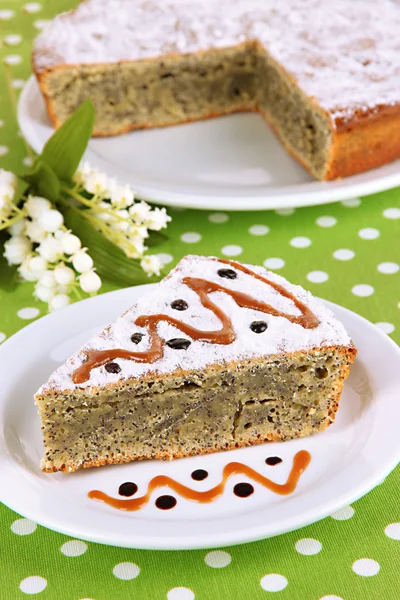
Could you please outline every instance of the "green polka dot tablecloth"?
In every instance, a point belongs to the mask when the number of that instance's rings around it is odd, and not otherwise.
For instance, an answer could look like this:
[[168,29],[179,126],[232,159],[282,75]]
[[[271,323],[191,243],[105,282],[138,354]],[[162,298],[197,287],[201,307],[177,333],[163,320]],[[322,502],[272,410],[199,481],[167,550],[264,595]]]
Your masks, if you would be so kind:
[[[282,600],[400,600],[400,471],[398,467],[384,482],[362,499],[320,522],[274,539],[213,551],[157,552],[115,548],[70,539],[22,518],[4,506],[0,507],[0,599],[5,600],[21,599],[31,595],[42,599],[73,600],[249,600],[275,598]],[[383,193],[325,206],[269,212],[231,213],[171,210],[172,222],[169,228],[169,240],[157,249],[172,266],[186,253],[210,254],[238,258],[246,262],[265,265],[322,297],[343,305],[367,318],[395,340],[400,341],[400,188]],[[0,0],[0,167],[19,169],[31,162],[15,121],[14,102],[30,72],[30,51],[32,39],[48,18],[74,4],[69,0],[52,0],[26,3],[20,0]],[[45,305],[32,299],[32,284],[19,284],[11,294],[0,292],[0,343],[46,311]],[[109,285],[103,285],[104,292],[113,288]]]

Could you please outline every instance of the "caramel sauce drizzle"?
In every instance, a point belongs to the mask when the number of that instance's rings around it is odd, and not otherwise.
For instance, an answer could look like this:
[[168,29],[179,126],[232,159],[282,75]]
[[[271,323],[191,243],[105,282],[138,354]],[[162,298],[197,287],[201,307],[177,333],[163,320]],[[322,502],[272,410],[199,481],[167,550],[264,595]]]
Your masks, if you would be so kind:
[[157,333],[157,324],[163,321],[169,323],[194,340],[217,344],[228,345],[235,341],[236,335],[231,321],[227,314],[210,299],[209,294],[216,292],[223,292],[230,296],[241,308],[247,308],[285,318],[294,323],[299,324],[306,329],[311,329],[317,327],[319,323],[318,319],[308,307],[282,286],[252,271],[242,264],[225,259],[218,259],[218,262],[230,265],[237,270],[249,275],[275,289],[280,295],[291,300],[300,311],[301,315],[292,315],[278,311],[273,307],[244,293],[226,288],[222,285],[199,278],[185,277],[181,281],[198,295],[202,305],[207,309],[211,310],[220,321],[222,326],[220,330],[208,331],[199,330],[171,316],[165,314],[145,315],[139,316],[134,323],[140,327],[147,327],[150,339],[150,348],[144,352],[133,352],[123,349],[114,349],[97,351],[91,350],[87,352],[87,360],[75,370],[72,376],[72,380],[76,385],[86,382],[90,377],[91,370],[119,358],[144,363],[153,363],[163,358],[165,342]]
[[98,490],[93,490],[88,493],[88,497],[92,499],[104,502],[108,505],[120,510],[131,511],[136,511],[140,509],[148,503],[154,490],[167,486],[175,492],[186,499],[200,503],[210,503],[217,499],[224,491],[228,479],[231,475],[238,474],[244,475],[273,492],[280,495],[288,495],[294,491],[302,474],[308,466],[311,460],[311,456],[309,452],[305,450],[301,450],[294,456],[292,468],[285,484],[279,484],[264,476],[250,467],[238,462],[233,462],[229,463],[224,467],[222,479],[220,483],[214,487],[206,491],[198,491],[186,486],[167,476],[163,475],[156,476],[150,481],[146,494],[137,498],[126,500],[114,498]]

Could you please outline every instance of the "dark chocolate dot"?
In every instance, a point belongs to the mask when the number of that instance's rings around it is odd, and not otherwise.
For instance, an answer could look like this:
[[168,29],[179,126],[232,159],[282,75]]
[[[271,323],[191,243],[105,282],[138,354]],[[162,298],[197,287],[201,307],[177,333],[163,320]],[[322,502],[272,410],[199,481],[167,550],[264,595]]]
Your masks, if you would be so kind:
[[135,483],[131,482],[126,482],[122,484],[121,484],[118,491],[119,495],[128,497],[132,496],[137,492],[138,488],[138,487]]
[[182,338],[174,338],[172,339],[167,341],[166,344],[170,347],[174,349],[181,350],[181,349],[185,350],[189,347],[191,343],[189,340]]
[[198,470],[193,471],[191,475],[192,479],[196,480],[197,481],[201,481],[208,477],[208,473],[206,470],[200,469],[196,469]]
[[265,461],[267,465],[274,466],[282,462],[282,458],[276,456],[272,456],[267,458],[266,457]]
[[254,493],[254,488],[251,484],[244,482],[235,485],[233,491],[235,495],[242,498],[246,498]]
[[161,510],[168,510],[174,508],[177,503],[177,501],[175,497],[168,495],[165,495],[158,497],[155,502],[156,507],[160,509]]
[[110,362],[105,365],[105,369],[107,372],[116,374],[120,372],[121,371],[121,367],[115,362]]
[[185,300],[181,299],[179,299],[172,302],[171,305],[172,308],[179,311],[183,311],[187,309],[188,308],[188,304]]
[[142,339],[144,336],[144,334],[140,333],[134,333],[131,337],[131,341],[136,344],[139,344]]
[[223,278],[232,279],[236,279],[237,277],[237,273],[232,269],[223,268],[218,270],[218,275]]
[[264,332],[267,328],[268,326],[266,322],[264,321],[253,321],[250,325],[250,329],[255,333],[259,334]]

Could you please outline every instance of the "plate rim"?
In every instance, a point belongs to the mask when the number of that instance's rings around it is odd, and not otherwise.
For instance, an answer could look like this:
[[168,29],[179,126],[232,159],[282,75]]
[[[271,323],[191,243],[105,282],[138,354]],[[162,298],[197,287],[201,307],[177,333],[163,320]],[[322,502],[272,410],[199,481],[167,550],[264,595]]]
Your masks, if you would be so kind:
[[[183,185],[178,186],[179,190],[168,190],[149,181],[132,177],[122,169],[115,173],[116,166],[96,154],[90,147],[90,141],[85,156],[93,165],[98,167],[111,176],[120,176],[133,186],[139,197],[152,203],[203,210],[253,211],[260,210],[272,210],[329,204],[360,196],[368,196],[400,185],[400,159],[364,173],[329,182],[315,180],[305,184],[281,186],[288,191],[279,194],[279,187],[269,188],[262,194],[223,195],[201,192],[196,194],[196,189],[185,190]],[[25,84],[18,99],[17,117],[20,128],[26,139],[36,152],[41,152],[44,142],[27,115],[27,107],[31,97],[40,92],[35,76],[31,75]],[[304,186],[304,190],[296,192],[296,188]],[[382,170],[390,172],[382,175]]]
[[[112,540],[99,533],[83,530],[79,524],[58,524],[57,520],[53,515],[47,519],[41,516],[40,511],[30,510],[22,500],[14,502],[11,496],[7,496],[3,489],[1,501],[12,510],[24,517],[32,520],[40,525],[73,538],[113,546],[142,549],[157,550],[182,550],[216,548],[250,542],[264,539],[299,529],[329,516],[334,512],[359,499],[380,483],[396,467],[400,460],[400,445],[398,455],[394,455],[386,460],[382,469],[364,480],[353,489],[323,504],[322,508],[318,511],[313,508],[303,512],[300,520],[295,516],[281,520],[280,526],[273,528],[270,523],[267,528],[259,524],[255,527],[239,530],[229,534],[225,533],[206,534],[206,539],[202,539],[198,542],[182,536],[170,537],[159,537],[152,535],[144,536],[116,537]],[[138,286],[112,291],[75,303],[56,313],[48,314],[27,325],[6,340],[0,347],[0,360],[11,344],[34,329],[42,327],[44,321],[50,321],[56,314],[65,313],[71,309],[78,310],[84,304],[108,300],[114,295],[133,290],[147,291],[157,284],[145,284]],[[378,338],[382,339],[397,356],[400,362],[400,349],[395,342],[366,319],[351,310],[326,300],[322,300],[332,310],[338,309],[347,313],[364,327],[372,328]],[[6,453],[0,453],[0,465],[7,466],[14,466],[12,461],[6,457]],[[0,414],[0,422],[3,431],[3,410]],[[0,408],[3,408],[4,403],[0,395]],[[0,444],[4,445],[3,433],[0,438]]]

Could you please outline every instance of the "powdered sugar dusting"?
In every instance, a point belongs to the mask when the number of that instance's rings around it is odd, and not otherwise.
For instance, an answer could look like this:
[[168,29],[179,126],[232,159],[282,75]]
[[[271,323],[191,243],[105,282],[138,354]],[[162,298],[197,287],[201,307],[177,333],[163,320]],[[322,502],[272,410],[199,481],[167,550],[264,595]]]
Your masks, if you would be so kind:
[[[176,268],[152,291],[144,296],[130,309],[100,334],[94,337],[63,365],[53,373],[48,382],[39,392],[52,388],[63,390],[100,386],[126,379],[139,377],[147,373],[168,374],[178,370],[196,370],[217,362],[237,360],[303,350],[321,346],[343,345],[348,346],[351,341],[343,326],[325,306],[302,288],[289,283],[282,277],[257,266],[248,266],[252,271],[268,277],[272,281],[280,284],[311,309],[320,322],[315,329],[307,329],[283,317],[277,317],[257,311],[239,307],[233,299],[223,292],[214,292],[209,296],[232,320],[237,339],[230,345],[221,345],[192,340],[188,350],[176,350],[166,346],[163,358],[152,364],[116,359],[122,370],[117,374],[109,373],[102,367],[92,369],[90,379],[83,384],[75,385],[71,378],[74,371],[86,358],[85,352],[89,350],[103,350],[119,348],[140,352],[148,350],[149,342],[146,328],[139,328],[134,323],[138,316],[160,313],[170,315],[201,330],[209,331],[221,328],[221,323],[211,311],[203,307],[197,294],[181,282],[184,276],[198,277],[218,283],[229,289],[243,292],[274,307],[278,311],[293,315],[301,314],[292,301],[282,296],[271,287],[247,274],[237,270],[237,279],[222,279],[216,271],[227,266],[216,259],[197,256],[190,256],[183,259]],[[158,328],[159,335],[166,340],[178,337],[186,337],[174,326],[161,321]],[[263,334],[255,334],[249,326],[254,320],[263,320],[269,325]],[[171,308],[171,302],[178,299],[186,300],[189,308],[181,313]],[[134,344],[130,338],[134,332],[142,332],[144,336],[139,344]]]
[[365,0],[358,2],[351,0],[287,0],[280,2],[273,0],[130,0],[85,0],[75,11],[56,17],[39,36],[35,43],[34,62],[38,71],[62,64],[100,63],[153,58],[172,53],[190,53],[211,48],[229,47],[248,40],[257,40],[296,78],[306,94],[317,99],[323,108],[330,112],[334,119],[346,119],[357,113],[376,110],[382,105],[394,105],[400,103],[400,0]]

